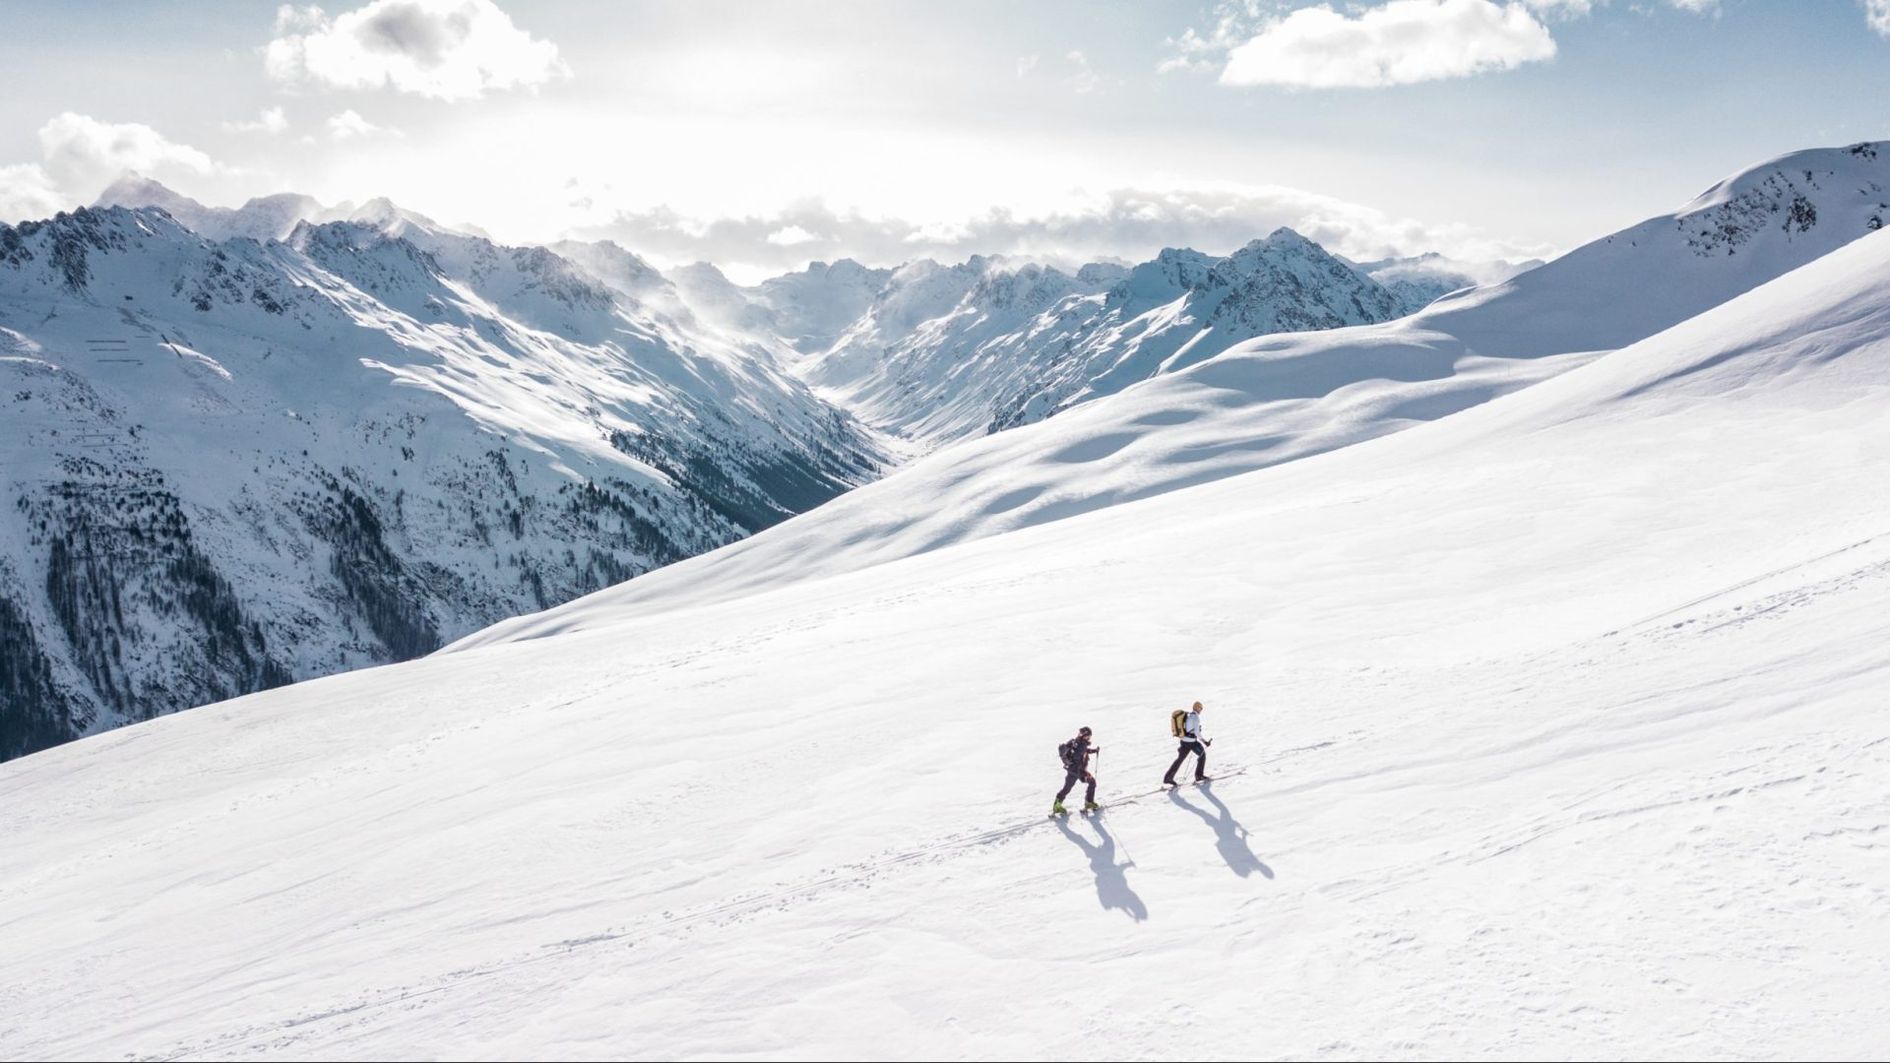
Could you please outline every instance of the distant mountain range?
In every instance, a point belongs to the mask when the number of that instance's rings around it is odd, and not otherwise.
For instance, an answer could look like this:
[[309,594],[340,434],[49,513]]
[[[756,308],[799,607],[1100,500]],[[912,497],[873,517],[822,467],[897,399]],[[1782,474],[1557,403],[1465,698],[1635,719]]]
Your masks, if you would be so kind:
[[[1434,257],[1352,264],[1283,229],[1223,257],[1173,248],[1140,265],[1098,263],[1072,271],[994,257],[881,269],[841,260],[742,288],[706,264],[665,271],[608,242],[509,247],[379,201],[331,208],[299,195],[265,197],[234,209],[205,207],[147,180],[122,180],[94,207],[0,231],[0,659],[0,758],[266,686],[424,654],[504,619],[543,609],[732,542],[871,482],[912,456],[1081,409],[1067,446],[1014,455],[1003,441],[973,442],[909,474],[946,478],[921,492],[866,492],[801,529],[838,529],[865,554],[780,552],[800,534],[775,536],[756,564],[817,569],[900,555],[1343,444],[1471,404],[1657,331],[1883,224],[1886,198],[1876,146],[1793,155],[1735,178],[1688,206],[1513,278],[1458,292],[1491,271]],[[1007,462],[1056,464],[1058,488],[988,497],[952,469]],[[1091,403],[1154,379],[1131,403]],[[1214,410],[1190,430],[1142,433]]]
[[[427,653],[455,637],[524,610],[539,609],[734,540],[877,477],[888,460],[885,440],[787,371],[770,343],[741,341],[657,297],[639,301],[543,247],[502,247],[375,203],[339,221],[295,220],[308,201],[274,198],[231,212],[194,211],[186,205],[90,208],[0,230],[0,442],[7,504],[0,534],[0,752],[8,757],[115,725],[297,679]],[[214,240],[179,223],[173,208],[227,237]]]

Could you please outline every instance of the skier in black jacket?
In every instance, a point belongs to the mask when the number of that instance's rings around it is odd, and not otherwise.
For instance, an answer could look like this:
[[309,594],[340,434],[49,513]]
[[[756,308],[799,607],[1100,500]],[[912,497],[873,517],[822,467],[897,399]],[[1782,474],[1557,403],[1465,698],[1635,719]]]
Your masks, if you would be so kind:
[[1066,775],[1062,789],[1058,792],[1053,804],[1052,815],[1063,815],[1068,813],[1062,801],[1079,781],[1087,782],[1086,800],[1083,811],[1088,812],[1097,810],[1101,807],[1095,800],[1097,780],[1087,767],[1089,754],[1100,752],[1100,746],[1091,746],[1091,729],[1086,726],[1080,728],[1075,737],[1059,746],[1058,750]]

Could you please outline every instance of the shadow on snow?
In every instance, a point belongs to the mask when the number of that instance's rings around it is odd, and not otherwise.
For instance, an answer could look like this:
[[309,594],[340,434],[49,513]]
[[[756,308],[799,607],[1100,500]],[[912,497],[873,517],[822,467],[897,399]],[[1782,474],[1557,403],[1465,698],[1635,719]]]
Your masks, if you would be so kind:
[[1106,910],[1120,909],[1137,922],[1148,919],[1148,907],[1129,885],[1126,875],[1127,868],[1134,865],[1132,861],[1117,862],[1118,845],[1100,818],[1092,815],[1087,821],[1101,840],[1095,844],[1073,829],[1063,817],[1057,817],[1056,825],[1066,838],[1083,850],[1090,863],[1100,904]]

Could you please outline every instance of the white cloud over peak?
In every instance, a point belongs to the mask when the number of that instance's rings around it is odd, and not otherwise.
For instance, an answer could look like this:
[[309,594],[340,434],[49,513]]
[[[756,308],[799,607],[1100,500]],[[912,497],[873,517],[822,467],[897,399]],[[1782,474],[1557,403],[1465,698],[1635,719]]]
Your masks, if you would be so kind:
[[1558,49],[1548,29],[1523,3],[1498,4],[1488,0],[1395,0],[1351,17],[1326,6],[1302,8],[1266,26],[1258,35],[1231,50],[1219,79],[1226,85],[1272,85],[1309,88],[1370,88],[1463,77],[1553,58]]
[[169,140],[149,126],[138,123],[110,123],[72,112],[63,112],[46,123],[38,132],[41,161],[0,166],[0,220],[14,221],[42,217],[92,200],[112,181],[129,171],[149,175],[209,175],[226,171],[203,151]]
[[197,149],[170,141],[149,126],[138,123],[109,123],[71,112],[65,112],[50,120],[38,133],[45,170],[58,187],[77,188],[103,185],[128,170],[149,174],[167,170],[209,175],[218,168],[209,156]]
[[1863,0],[1867,23],[1871,29],[1880,35],[1890,38],[1890,0]]
[[318,6],[278,8],[275,38],[263,49],[268,76],[282,83],[340,89],[391,89],[443,100],[481,98],[487,91],[534,87],[570,74],[555,45],[524,32],[491,0],[378,0],[331,17]]
[[766,242],[777,246],[788,247],[815,242],[820,239],[816,234],[797,224],[790,224],[774,231],[766,237]]

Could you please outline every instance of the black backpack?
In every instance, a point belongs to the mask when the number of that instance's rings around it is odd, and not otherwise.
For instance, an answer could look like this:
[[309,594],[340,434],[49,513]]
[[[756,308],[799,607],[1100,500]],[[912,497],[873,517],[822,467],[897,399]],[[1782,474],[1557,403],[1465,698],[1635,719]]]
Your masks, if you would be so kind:
[[1081,762],[1082,758],[1075,749],[1075,740],[1067,740],[1058,746],[1058,753],[1062,764],[1067,771],[1078,771],[1083,770],[1084,766]]

